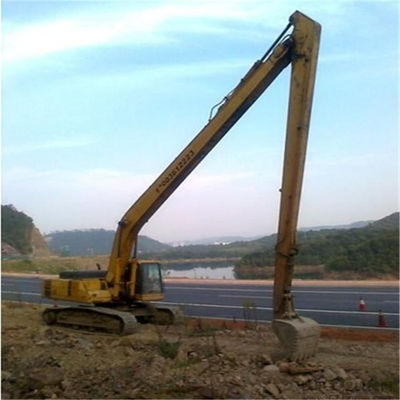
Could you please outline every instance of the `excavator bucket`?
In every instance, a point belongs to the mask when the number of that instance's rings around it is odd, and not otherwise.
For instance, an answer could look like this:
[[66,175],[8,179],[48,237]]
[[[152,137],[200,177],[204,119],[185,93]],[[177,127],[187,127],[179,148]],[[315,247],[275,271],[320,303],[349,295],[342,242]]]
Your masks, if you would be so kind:
[[285,357],[291,361],[301,361],[307,358],[314,356],[317,350],[320,333],[320,327],[318,323],[309,318],[297,316],[297,317],[289,319],[274,319],[272,322],[272,329],[277,336],[285,352]]

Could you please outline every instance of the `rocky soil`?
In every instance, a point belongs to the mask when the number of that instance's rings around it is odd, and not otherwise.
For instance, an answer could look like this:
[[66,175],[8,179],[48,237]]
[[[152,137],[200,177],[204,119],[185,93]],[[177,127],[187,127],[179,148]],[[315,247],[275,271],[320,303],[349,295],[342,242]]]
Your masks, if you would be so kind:
[[63,328],[45,326],[41,320],[41,307],[14,303],[2,303],[2,398],[66,398],[70,399],[161,398],[217,398],[356,399],[399,398],[398,387],[398,342],[365,342],[321,339],[318,355],[314,359],[302,364],[285,362],[276,360],[277,340],[267,325],[249,326],[246,330],[230,329],[217,330],[199,321],[170,327],[149,325],[139,325],[136,333],[124,338],[101,333],[77,332]]

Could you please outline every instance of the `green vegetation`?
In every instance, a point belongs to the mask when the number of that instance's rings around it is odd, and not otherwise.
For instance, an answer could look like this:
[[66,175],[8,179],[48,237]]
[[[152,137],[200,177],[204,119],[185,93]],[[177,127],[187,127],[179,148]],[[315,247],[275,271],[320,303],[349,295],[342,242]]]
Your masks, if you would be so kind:
[[257,307],[255,303],[253,301],[249,300],[245,300],[242,304],[243,318],[247,327],[248,327],[252,326],[249,324],[253,324],[253,327],[257,326],[258,321],[257,312]]
[[399,381],[397,376],[390,376],[383,379],[372,379],[368,384],[369,387],[381,393],[385,393],[393,397],[390,398],[399,398]]
[[[298,236],[298,247],[300,251],[295,260],[296,265],[325,265],[327,272],[341,272],[348,271],[361,274],[366,277],[370,277],[388,274],[398,276],[399,250],[399,213],[395,213],[363,228],[344,230],[329,230],[300,232]],[[248,279],[252,268],[261,268],[274,265],[275,253],[273,247],[266,250],[254,252],[243,257],[237,264],[235,268],[236,278]]]
[[1,205],[1,229],[2,241],[13,247],[15,249],[20,253],[25,255],[32,252],[31,241],[31,236],[34,225],[32,219],[22,212],[18,211],[13,205]]
[[172,342],[162,339],[160,339],[157,344],[159,354],[163,357],[166,358],[175,359],[178,354],[179,348],[181,344],[181,342],[180,341]]

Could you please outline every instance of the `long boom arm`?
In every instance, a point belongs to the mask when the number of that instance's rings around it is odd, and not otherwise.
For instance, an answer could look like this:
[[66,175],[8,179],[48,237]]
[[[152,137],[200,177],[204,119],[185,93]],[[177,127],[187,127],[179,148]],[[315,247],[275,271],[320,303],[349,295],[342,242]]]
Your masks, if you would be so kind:
[[[305,161],[312,104],[320,37],[320,25],[310,20],[301,25],[301,31],[295,23],[293,35],[295,37],[293,50],[295,55],[292,62],[288,116],[281,195],[280,210],[277,239],[274,284],[274,318],[280,318],[288,311],[288,307],[294,308],[293,304],[285,304],[284,294],[290,294],[293,271],[293,260],[298,251],[296,247],[296,234]],[[292,302],[291,298],[287,301]]]
[[[280,73],[286,67],[291,63],[296,66],[299,59],[307,60],[308,65],[317,63],[313,59],[316,55],[315,51],[309,47],[315,39],[315,31],[319,25],[304,15],[297,11],[290,18],[289,23],[284,32],[293,24],[294,29],[292,34],[287,36],[274,47],[271,52],[256,62],[237,86],[225,99],[224,104],[220,107],[215,115],[188,145],[129,209],[120,221],[114,240],[107,273],[106,280],[112,292],[113,297],[118,297],[125,292],[125,296],[129,296],[129,285],[123,285],[128,281],[133,281],[129,262],[132,251],[136,246],[138,234],[142,227],[193,170],[268,87]],[[299,114],[296,118],[289,117],[289,123],[296,130],[299,123],[302,127],[301,133],[306,135],[308,131],[308,124],[309,114],[303,119],[302,114],[310,107],[300,108],[294,104],[299,101],[311,102],[311,97],[297,94],[296,86],[303,80],[304,69],[295,68],[297,72],[292,72],[292,80],[290,113]],[[311,72],[310,83],[313,77]],[[283,279],[286,286],[287,280]]]

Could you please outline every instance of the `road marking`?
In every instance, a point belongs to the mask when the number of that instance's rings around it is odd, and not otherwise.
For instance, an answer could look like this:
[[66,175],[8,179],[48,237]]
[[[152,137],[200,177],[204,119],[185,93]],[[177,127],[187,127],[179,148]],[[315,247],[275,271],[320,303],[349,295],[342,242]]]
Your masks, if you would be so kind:
[[6,277],[2,276],[1,278],[2,282],[12,282],[14,283],[18,281],[19,282],[25,282],[36,283],[41,280],[43,280],[39,277],[26,278],[12,277]]
[[271,299],[272,299],[272,296],[264,296],[244,295],[233,295],[229,294],[225,295],[221,294],[217,296],[220,297],[237,298],[247,299],[248,298]]
[[[187,303],[165,302],[158,302],[158,304],[181,306],[202,307],[213,308],[244,309],[243,305],[221,305],[209,304]],[[296,307],[296,311],[303,312],[323,313],[340,314],[348,314],[369,315],[378,315],[380,312],[358,311],[352,311],[330,310],[303,309],[297,308]],[[272,311],[272,307],[262,307],[256,306],[255,309],[259,310],[263,310]],[[391,315],[398,316],[400,313],[395,313],[385,312],[384,315]]]
[[[17,289],[21,286],[23,286],[19,283],[15,284],[11,284],[7,283],[8,284],[2,284],[2,290],[3,288],[5,289],[10,288]],[[39,290],[40,286],[36,286],[34,287],[33,288],[33,289],[38,288]],[[30,286],[28,285],[23,285],[26,286]]]
[[293,290],[294,293],[312,293],[333,294],[344,294],[365,295],[370,295],[368,294],[375,295],[398,295],[398,292],[372,292],[366,291],[366,292],[346,291],[323,291],[303,290]]
[[[294,293],[304,293],[327,294],[342,294],[365,295],[369,295],[367,294],[376,295],[398,295],[398,291],[388,292],[372,292],[368,291],[364,292],[348,291],[334,291],[312,290],[297,290],[295,289],[291,291]],[[228,288],[190,287],[166,286],[166,289],[189,290],[196,290],[219,291],[224,291],[247,292],[253,292],[271,293],[274,291],[271,289],[244,289]]]
[[24,292],[8,291],[3,291],[2,289],[1,294],[10,294],[27,295],[36,296],[40,296],[42,295],[36,292]]

